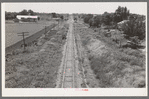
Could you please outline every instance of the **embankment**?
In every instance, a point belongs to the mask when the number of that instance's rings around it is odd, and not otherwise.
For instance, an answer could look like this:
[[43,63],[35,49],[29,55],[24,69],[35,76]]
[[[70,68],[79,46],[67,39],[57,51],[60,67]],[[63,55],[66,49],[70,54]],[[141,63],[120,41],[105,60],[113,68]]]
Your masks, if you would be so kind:
[[37,45],[32,44],[26,47],[26,51],[24,51],[21,49],[16,49],[13,53],[6,56],[5,69],[5,87],[8,88],[54,88],[56,85],[56,81],[59,67],[61,63],[62,56],[63,46],[65,43],[69,25],[64,22],[62,23],[64,24],[59,24],[62,26],[57,26],[50,31],[45,34],[46,35],[43,34],[40,38],[35,41],[37,41]]
[[[88,57],[90,68],[93,70],[94,74],[99,81],[98,82],[98,87],[105,88],[142,88],[146,87],[146,77],[145,73],[146,69],[145,62],[145,55],[141,53],[141,51],[135,49],[127,48],[120,48],[116,47],[116,43],[113,42],[109,39],[111,38],[106,37],[103,35],[101,34],[104,34],[106,30],[104,30],[98,29],[98,31],[94,31],[94,30],[85,26],[83,25],[85,24],[76,24],[76,33],[79,34],[81,39],[82,45],[86,51],[88,53],[86,53]],[[87,79],[89,81],[86,83],[90,83],[90,81],[92,85],[88,84],[91,87],[96,87],[92,82]],[[85,69],[86,71],[86,75],[89,74],[90,74],[87,69]],[[84,68],[88,66],[84,65]],[[82,62],[85,63],[85,61]]]
[[[45,29],[43,29],[34,34],[26,38],[25,37],[25,42],[27,45],[39,38],[44,32],[45,34]],[[22,40],[18,42],[6,48],[5,47],[6,54],[10,53],[14,50],[22,47],[20,46],[23,44],[23,40]],[[47,27],[46,28],[46,32],[47,32],[56,26],[56,24],[53,24]]]

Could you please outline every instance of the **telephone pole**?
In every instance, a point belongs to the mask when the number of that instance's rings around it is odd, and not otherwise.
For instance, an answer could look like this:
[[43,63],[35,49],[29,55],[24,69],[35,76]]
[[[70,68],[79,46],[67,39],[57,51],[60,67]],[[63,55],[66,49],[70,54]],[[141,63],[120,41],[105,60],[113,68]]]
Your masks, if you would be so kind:
[[24,32],[20,33],[16,33],[20,35],[17,36],[22,36],[23,38],[23,42],[24,50],[25,52],[25,45],[26,47],[25,40],[25,36],[26,36],[30,35],[26,33],[30,33],[28,32]]
[[46,25],[45,27],[45,36],[46,34]]

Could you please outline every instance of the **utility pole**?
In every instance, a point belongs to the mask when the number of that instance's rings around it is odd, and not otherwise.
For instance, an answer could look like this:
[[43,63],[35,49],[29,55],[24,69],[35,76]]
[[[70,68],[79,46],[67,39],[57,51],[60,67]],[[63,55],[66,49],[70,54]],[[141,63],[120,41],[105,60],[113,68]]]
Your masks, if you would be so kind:
[[46,34],[46,25],[45,27],[45,36]]
[[58,27],[59,29],[60,20],[58,18]]
[[[26,47],[25,40],[25,36],[28,36],[30,34],[24,34],[26,33],[30,33],[28,32],[24,32],[20,33],[16,33],[19,34],[18,36],[22,36],[23,38],[23,42],[24,50],[25,52],[25,45]],[[22,35],[20,35],[20,34],[21,34]]]
[[56,20],[58,23],[58,29],[59,27],[60,19],[56,19]]

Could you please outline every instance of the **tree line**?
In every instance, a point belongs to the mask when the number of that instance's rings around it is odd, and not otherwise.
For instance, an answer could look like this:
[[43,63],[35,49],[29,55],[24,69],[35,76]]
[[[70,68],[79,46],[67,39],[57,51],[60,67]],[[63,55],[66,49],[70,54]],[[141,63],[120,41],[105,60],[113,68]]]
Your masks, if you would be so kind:
[[60,17],[62,20],[64,18],[63,15],[61,15],[57,13],[53,12],[54,13],[41,13],[35,12],[31,10],[27,10],[25,9],[20,12],[5,12],[5,18],[6,20],[10,20],[15,19],[17,15],[36,15],[45,14],[53,16],[52,17],[52,18],[56,18]]
[[36,12],[35,12],[31,10],[24,10],[26,9],[22,10],[21,12],[5,12],[5,18],[6,20],[10,20],[15,19],[17,15],[36,15]]
[[103,12],[105,13],[98,15],[93,16],[95,15],[91,14],[86,14],[82,15],[82,17],[84,21],[84,23],[90,24],[88,25],[91,27],[101,27],[101,25],[107,26],[110,27],[117,29],[118,29],[118,23],[124,20],[127,20],[127,22],[125,22],[121,27],[121,31],[122,29],[125,38],[129,40],[133,43],[137,45],[140,43],[140,40],[144,40],[145,38],[145,16],[136,14],[129,13],[131,12],[126,8],[128,7],[123,7],[119,6],[115,11],[114,13]]
[[123,7],[119,6],[114,13],[112,13],[104,12],[103,14],[94,16],[92,14],[88,14],[83,16],[84,20],[84,22],[90,24],[88,25],[98,27],[102,24],[107,25],[114,25],[112,24],[117,23],[123,20],[127,20],[129,15],[130,15],[129,10],[125,7]]

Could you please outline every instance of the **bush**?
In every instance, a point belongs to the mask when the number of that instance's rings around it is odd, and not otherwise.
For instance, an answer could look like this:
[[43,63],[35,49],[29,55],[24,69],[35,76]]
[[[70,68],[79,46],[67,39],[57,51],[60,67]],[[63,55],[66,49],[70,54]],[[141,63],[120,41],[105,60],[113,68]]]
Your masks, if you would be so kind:
[[94,16],[91,14],[89,14],[85,16],[84,21],[85,23],[89,23],[89,20]]
[[[91,67],[95,74],[97,79],[101,80],[100,81],[101,86],[99,87],[105,87],[112,86],[112,80],[110,75],[105,75],[112,70],[114,71],[116,69],[112,67],[112,68],[108,65],[110,64],[109,61],[107,61],[110,55],[110,53],[105,53],[107,54],[104,54],[100,57],[96,57],[92,55],[89,55],[88,57],[90,61]],[[115,66],[114,64],[113,66]]]
[[99,16],[96,16],[90,19],[89,22],[90,28],[91,26],[95,27],[99,27],[101,24],[101,20],[102,20],[101,16],[97,15]]
[[127,22],[122,25],[123,34],[125,34],[125,38],[129,40],[134,44],[138,45],[140,41],[141,40],[145,39],[145,23],[141,22],[142,21],[137,21],[134,19],[131,20]]
[[22,47],[22,49],[17,49],[12,51],[12,55],[16,55],[24,53],[28,54],[26,53],[33,53],[31,52],[35,51],[34,46],[28,46],[30,47],[26,47],[25,51]]
[[66,39],[66,35],[64,33],[62,36],[63,41],[64,40]]
[[129,55],[134,56],[138,58],[143,58],[144,55],[140,53],[142,53],[142,52],[138,50],[134,50],[130,48],[126,48],[128,49],[124,49],[123,52]]
[[12,21],[16,22],[19,22],[19,19],[16,18]]
[[144,66],[143,62],[142,62],[138,59],[132,59],[130,62],[131,67],[132,66],[135,65],[143,67]]

